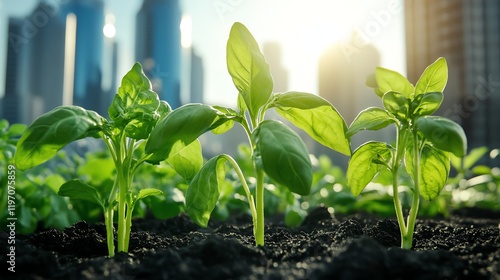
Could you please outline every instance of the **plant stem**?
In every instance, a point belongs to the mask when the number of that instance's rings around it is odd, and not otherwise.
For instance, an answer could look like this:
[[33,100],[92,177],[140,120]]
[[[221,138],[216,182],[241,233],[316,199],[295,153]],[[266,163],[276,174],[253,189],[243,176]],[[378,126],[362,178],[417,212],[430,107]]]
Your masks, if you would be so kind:
[[113,217],[113,212],[114,214],[113,208],[111,205],[107,205],[109,206],[104,210],[104,216],[106,228],[107,237],[107,241],[108,253],[109,257],[113,257],[115,254],[114,238]]
[[222,155],[233,167],[236,172],[245,192],[250,207],[252,218],[252,219],[254,226],[254,232],[255,234],[256,222],[257,214],[255,206],[255,202],[253,197],[247,184],[246,181],[245,177],[236,161],[231,157],[228,155]]
[[407,229],[407,233],[404,240],[402,240],[402,248],[411,249],[416,219],[419,207],[420,191],[419,189],[420,185],[420,149],[418,143],[418,136],[416,132],[413,135],[413,148],[414,174],[413,178],[414,182],[414,187],[412,203],[409,215],[407,221],[408,228]]
[[127,181],[125,174],[125,170],[123,170],[123,165],[121,169],[116,171],[121,175],[118,176],[119,184],[119,193],[118,216],[118,252],[126,252],[125,246],[126,234],[126,194],[128,190]]
[[404,219],[401,202],[400,203],[398,192],[398,168],[394,168],[392,171],[393,181],[393,195],[394,205],[396,213],[398,224],[400,229],[401,237],[401,245],[403,248],[403,241],[405,238],[407,231],[406,225]]
[[392,181],[393,193],[393,197],[396,214],[401,236],[401,247],[403,247],[403,243],[405,239],[407,232],[407,228],[404,220],[404,216],[401,203],[399,197],[398,186],[399,188],[398,177],[398,171],[401,164],[402,157],[404,153],[404,147],[406,144],[406,134],[403,129],[398,129],[396,136],[396,153],[393,158],[392,167],[391,172],[392,170],[393,183]]
[[257,221],[254,234],[255,236],[256,246],[264,246],[264,189],[264,172],[259,168],[255,164],[255,169],[257,178],[256,193],[256,203]]

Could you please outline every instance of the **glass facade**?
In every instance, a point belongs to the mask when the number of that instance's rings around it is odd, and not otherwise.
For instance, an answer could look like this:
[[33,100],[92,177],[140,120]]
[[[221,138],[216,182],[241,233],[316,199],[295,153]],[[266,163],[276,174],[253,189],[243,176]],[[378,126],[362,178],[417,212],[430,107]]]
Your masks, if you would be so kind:
[[64,21],[69,14],[74,14],[76,17],[76,46],[74,58],[74,81],[73,104],[105,114],[107,110],[106,104],[101,104],[103,91],[101,86],[104,39],[103,33],[104,19],[104,4],[102,0],[71,0],[61,6],[60,16]]
[[153,85],[153,89],[158,93],[161,99],[167,101],[173,109],[181,106],[180,90],[181,70],[181,43],[180,28],[181,16],[179,0],[144,0],[143,4],[137,15],[136,24],[136,60],[142,64],[146,74],[151,80]]
[[[406,2],[407,63],[408,67],[408,75],[411,81],[415,82],[427,65],[442,56],[447,59],[449,71],[448,83],[444,93],[445,97],[443,104],[438,114],[454,120],[462,125],[467,135],[469,148],[487,146],[491,149],[500,148],[500,117],[498,110],[500,103],[500,1],[476,1],[426,0],[424,1],[410,1]],[[490,164],[500,164],[500,157],[496,162]]]

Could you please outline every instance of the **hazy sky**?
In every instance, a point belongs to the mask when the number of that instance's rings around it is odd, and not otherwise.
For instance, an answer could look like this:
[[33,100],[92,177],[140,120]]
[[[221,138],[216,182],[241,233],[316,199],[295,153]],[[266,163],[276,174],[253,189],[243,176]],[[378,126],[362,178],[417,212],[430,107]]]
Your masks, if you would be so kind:
[[[381,52],[381,65],[405,73],[406,71],[404,33],[404,0],[256,0],[181,0],[183,13],[192,16],[192,29],[193,46],[203,59],[205,75],[205,101],[209,103],[233,106],[236,101],[235,89],[227,72],[225,58],[225,47],[231,26],[236,20],[245,24],[260,44],[271,41],[280,43],[283,50],[283,63],[289,72],[289,89],[317,93],[317,65],[320,54],[329,46],[349,39],[353,30],[359,31],[363,39],[354,44],[345,43],[346,55],[354,55],[363,48],[365,42],[372,44]],[[116,19],[116,39],[119,44],[119,78],[134,64],[134,36],[135,16],[143,0],[105,0],[107,13],[113,13]],[[30,13],[39,0],[0,0],[0,76],[0,96],[4,90],[7,22],[8,16],[21,16]],[[60,2],[65,0],[46,0],[53,3]]]

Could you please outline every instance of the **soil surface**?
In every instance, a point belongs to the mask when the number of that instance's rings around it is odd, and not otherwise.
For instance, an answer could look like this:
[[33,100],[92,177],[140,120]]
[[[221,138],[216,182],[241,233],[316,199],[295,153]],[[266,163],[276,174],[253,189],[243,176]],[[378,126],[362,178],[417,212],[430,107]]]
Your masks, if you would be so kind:
[[213,221],[206,230],[199,228],[185,216],[164,220],[134,220],[129,253],[120,253],[108,259],[104,225],[90,225],[82,221],[62,231],[52,229],[41,231],[29,236],[16,236],[16,273],[7,271],[8,237],[6,232],[0,232],[1,253],[0,260],[4,265],[0,279],[219,279],[455,279],[500,279],[500,213],[456,213],[449,219],[418,219],[413,250],[400,250],[400,236],[397,223],[392,219],[381,219],[367,215],[333,217],[323,208],[318,208],[311,213],[300,227],[293,229],[286,228],[279,221],[267,223],[265,231],[266,247],[255,247],[250,217],[239,217],[223,223]]

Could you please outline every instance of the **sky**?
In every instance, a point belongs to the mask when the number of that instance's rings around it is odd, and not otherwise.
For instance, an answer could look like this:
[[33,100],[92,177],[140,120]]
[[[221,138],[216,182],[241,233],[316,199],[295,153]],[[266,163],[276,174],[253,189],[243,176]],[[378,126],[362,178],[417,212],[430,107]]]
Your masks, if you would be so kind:
[[[288,70],[289,90],[317,93],[317,70],[318,60],[322,52],[331,45],[349,40],[354,29],[361,36],[357,43],[344,43],[347,57],[354,55],[368,44],[374,45],[381,54],[381,66],[406,74],[406,68],[404,30],[404,0],[239,0],[180,0],[183,14],[190,15],[192,22],[192,46],[203,60],[205,79],[205,103],[232,106],[236,105],[236,90],[226,69],[226,43],[232,24],[237,21],[243,23],[250,31],[261,46],[266,42],[278,42],[283,50],[282,59],[284,65]],[[119,53],[118,78],[124,75],[134,63],[134,35],[136,14],[142,4],[142,0],[105,0],[106,12],[115,15],[116,39],[119,45]],[[4,94],[7,27],[8,16],[24,16],[29,14],[39,0],[0,0],[0,68],[0,97]],[[46,0],[53,3],[61,2],[67,0]]]

